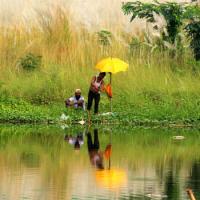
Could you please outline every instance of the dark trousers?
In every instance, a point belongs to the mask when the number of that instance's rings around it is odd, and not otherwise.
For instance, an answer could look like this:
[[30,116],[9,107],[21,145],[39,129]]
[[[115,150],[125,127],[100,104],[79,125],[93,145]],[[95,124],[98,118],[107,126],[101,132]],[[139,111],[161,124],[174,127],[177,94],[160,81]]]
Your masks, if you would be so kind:
[[94,99],[95,103],[94,108],[94,112],[95,114],[98,113],[98,110],[100,98],[100,94],[98,93],[93,92],[90,90],[88,94],[88,101],[87,110],[91,110],[92,104]]
[[90,132],[87,133],[87,140],[88,150],[89,152],[94,151],[98,151],[99,149],[100,144],[99,146],[98,132],[97,129],[94,129],[94,144],[92,141],[92,137]]

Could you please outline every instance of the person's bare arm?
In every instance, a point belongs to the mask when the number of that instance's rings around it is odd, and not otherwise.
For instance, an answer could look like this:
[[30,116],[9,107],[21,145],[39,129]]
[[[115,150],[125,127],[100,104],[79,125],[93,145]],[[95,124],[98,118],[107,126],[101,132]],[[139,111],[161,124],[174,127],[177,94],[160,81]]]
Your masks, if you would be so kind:
[[94,85],[96,78],[97,77],[93,76],[91,82],[91,86],[95,86]]

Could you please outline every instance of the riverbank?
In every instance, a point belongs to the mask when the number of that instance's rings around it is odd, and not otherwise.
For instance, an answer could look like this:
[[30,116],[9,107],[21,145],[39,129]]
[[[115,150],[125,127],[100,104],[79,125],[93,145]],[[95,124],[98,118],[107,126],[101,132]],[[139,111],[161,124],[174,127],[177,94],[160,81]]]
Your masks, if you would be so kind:
[[[140,126],[155,126],[178,127],[195,127],[200,126],[200,106],[198,103],[198,98],[193,97],[181,98],[175,101],[166,98],[162,101],[158,99],[156,100],[150,101],[149,96],[146,100],[141,98],[140,101],[135,101],[131,103],[124,100],[118,98],[113,100],[113,113],[109,114],[109,102],[107,98],[103,96],[101,101],[100,114],[97,116],[92,116],[92,123],[97,124],[120,124]],[[87,121],[87,112],[80,110],[69,109],[65,108],[64,103],[59,102],[46,105],[37,105],[23,100],[11,98],[0,98],[0,123],[15,123],[38,124],[78,124],[83,121]],[[63,115],[64,117],[60,117]]]
[[[88,90],[92,76],[98,73],[94,66],[102,59],[108,57],[117,57],[123,60],[129,64],[127,72],[114,74],[112,79],[113,101],[113,115],[108,115],[104,114],[97,117],[92,117],[93,123],[133,124],[138,125],[181,126],[196,126],[200,120],[200,63],[195,61],[193,54],[188,45],[189,40],[184,40],[176,47],[171,47],[167,45],[159,38],[153,36],[149,30],[144,30],[139,34],[128,33],[122,28],[104,30],[104,26],[100,29],[94,32],[89,30],[85,27],[75,27],[69,13],[57,8],[53,12],[48,15],[45,13],[37,18],[40,23],[30,24],[28,31],[25,25],[6,27],[8,26],[1,26],[0,39],[0,49],[3,49],[0,56],[0,122],[19,123],[61,123],[60,116],[64,113],[67,117],[64,123],[70,124],[77,123],[82,120],[87,120],[87,112],[77,112],[72,109],[66,109],[64,105],[64,100],[73,94],[76,88],[81,88],[83,97],[87,97]],[[100,113],[106,113],[110,111],[109,106],[109,102],[105,94],[101,94]],[[105,78],[105,84],[110,83],[109,74]]]

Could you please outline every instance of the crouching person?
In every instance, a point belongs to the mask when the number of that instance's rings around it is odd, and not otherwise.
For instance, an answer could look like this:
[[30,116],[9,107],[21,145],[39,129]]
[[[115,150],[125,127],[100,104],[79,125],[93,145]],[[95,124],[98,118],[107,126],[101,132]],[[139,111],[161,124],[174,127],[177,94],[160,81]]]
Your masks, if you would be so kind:
[[75,92],[74,96],[71,97],[66,100],[65,103],[66,107],[83,108],[81,109],[85,110],[85,103],[84,98],[85,97],[81,96],[81,91],[80,89],[76,89]]

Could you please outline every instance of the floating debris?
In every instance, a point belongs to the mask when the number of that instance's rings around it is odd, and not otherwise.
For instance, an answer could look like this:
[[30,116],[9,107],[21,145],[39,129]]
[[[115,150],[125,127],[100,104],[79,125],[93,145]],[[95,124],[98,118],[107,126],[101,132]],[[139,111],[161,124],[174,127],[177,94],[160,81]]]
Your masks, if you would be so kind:
[[167,198],[167,195],[157,194],[147,194],[146,196],[152,199],[152,198],[155,199],[160,199]]
[[172,138],[175,140],[182,140],[186,138],[183,136],[173,136]]

